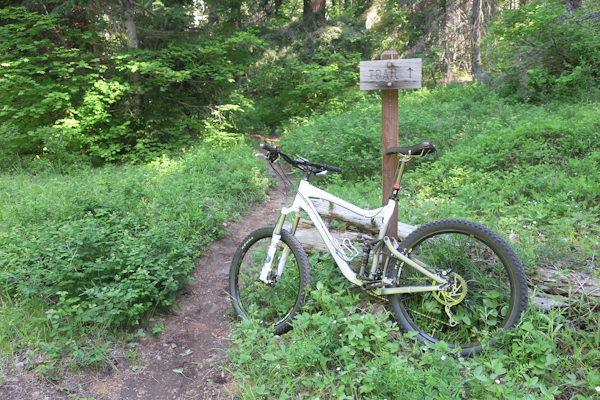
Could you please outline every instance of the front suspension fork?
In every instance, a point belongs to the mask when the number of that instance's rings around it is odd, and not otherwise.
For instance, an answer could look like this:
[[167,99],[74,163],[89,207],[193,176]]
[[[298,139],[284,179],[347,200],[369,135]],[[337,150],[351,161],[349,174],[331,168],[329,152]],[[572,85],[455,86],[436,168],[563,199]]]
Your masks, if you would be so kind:
[[[277,266],[277,273],[275,277],[272,277],[272,266],[276,251],[282,236],[281,232],[287,215],[296,210],[284,207],[281,212],[274,230],[272,238],[263,267],[258,277],[258,281],[268,285],[273,285],[278,281],[281,276],[288,257],[291,251],[289,246],[285,245]],[[291,234],[294,235],[301,217],[297,211],[291,229]]]

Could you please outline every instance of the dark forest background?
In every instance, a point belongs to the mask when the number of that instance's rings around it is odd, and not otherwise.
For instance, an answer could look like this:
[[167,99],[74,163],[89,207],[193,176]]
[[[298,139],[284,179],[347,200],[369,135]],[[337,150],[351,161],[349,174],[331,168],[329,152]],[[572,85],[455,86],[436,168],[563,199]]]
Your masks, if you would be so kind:
[[199,141],[221,146],[242,141],[250,134],[269,135],[288,123],[297,124],[316,111],[344,110],[359,98],[374,94],[357,91],[358,61],[379,58],[384,50],[395,49],[402,58],[421,57],[424,61],[424,85],[433,86],[475,80],[516,101],[537,103],[592,93],[597,86],[600,57],[600,11],[596,0],[503,1],[483,0],[207,0],[134,1],[129,0],[1,1],[0,17],[0,167],[11,169],[17,164],[71,163],[146,162],[171,151],[181,151]]

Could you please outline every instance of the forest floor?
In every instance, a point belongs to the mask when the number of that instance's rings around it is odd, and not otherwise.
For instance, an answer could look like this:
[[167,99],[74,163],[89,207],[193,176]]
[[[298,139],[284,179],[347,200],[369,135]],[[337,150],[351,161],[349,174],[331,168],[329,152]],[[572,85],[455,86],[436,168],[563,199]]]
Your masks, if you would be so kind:
[[168,314],[154,316],[154,323],[164,323],[162,332],[154,336],[150,335],[152,326],[145,328],[146,336],[133,338],[138,344],[133,352],[127,345],[112,346],[108,353],[109,359],[102,368],[70,368],[67,363],[57,364],[43,373],[35,372],[37,367],[45,363],[43,359],[21,355],[13,360],[3,360],[0,366],[0,400],[61,399],[129,400],[142,399],[236,399],[236,389],[230,380],[230,374],[222,367],[229,343],[232,324],[235,320],[228,294],[228,282],[229,268],[235,251],[245,236],[259,227],[273,225],[286,196],[282,190],[273,190],[270,197],[255,207],[255,211],[227,227],[229,233],[211,245],[205,256],[195,261],[196,267],[192,275],[193,281],[181,293],[176,302],[178,306]]

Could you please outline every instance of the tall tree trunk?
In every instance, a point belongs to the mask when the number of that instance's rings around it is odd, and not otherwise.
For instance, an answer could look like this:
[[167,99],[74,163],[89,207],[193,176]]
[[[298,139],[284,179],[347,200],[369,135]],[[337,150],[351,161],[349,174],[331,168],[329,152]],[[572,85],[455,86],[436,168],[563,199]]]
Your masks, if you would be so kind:
[[481,0],[473,0],[473,6],[472,25],[473,29],[472,34],[472,71],[474,80],[478,81],[482,81],[482,72],[481,49],[481,15],[482,17],[481,8]]
[[325,17],[326,1],[324,0],[304,0],[303,15],[303,19],[306,21],[310,20],[319,21],[324,21]]
[[[126,26],[126,32],[128,40],[128,47],[131,49],[138,49],[139,47],[138,43],[137,30],[135,23],[135,13],[133,0],[120,0],[121,4],[123,7]],[[142,79],[138,71],[132,73],[132,79],[134,90],[131,100],[130,112],[133,117],[140,113],[141,106],[141,96],[139,92],[139,84]]]
[[128,39],[128,47],[132,49],[137,49],[140,47],[138,46],[137,29],[135,23],[135,16],[133,0],[121,0],[121,3],[124,9],[124,14],[126,25],[126,32]]
[[275,10],[274,14],[277,16],[279,16],[280,9],[282,5],[283,1],[284,0],[275,0]]
[[446,85],[450,84],[452,80],[453,70],[453,64],[457,49],[460,25],[459,0],[445,0],[445,11],[444,24],[441,36],[443,53],[442,62],[444,63],[446,71]]

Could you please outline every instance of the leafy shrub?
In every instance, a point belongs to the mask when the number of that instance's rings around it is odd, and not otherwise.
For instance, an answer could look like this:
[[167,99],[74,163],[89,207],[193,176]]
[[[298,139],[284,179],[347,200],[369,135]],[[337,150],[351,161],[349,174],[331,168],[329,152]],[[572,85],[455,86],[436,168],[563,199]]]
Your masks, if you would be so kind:
[[[229,36],[214,35],[182,37],[157,50],[143,49],[120,52],[108,45],[102,36],[93,31],[84,31],[68,25],[68,20],[56,14],[37,14],[21,8],[7,7],[0,10],[0,96],[3,100],[0,112],[0,167],[13,165],[23,159],[45,158],[53,162],[70,162],[78,158],[68,156],[85,154],[97,163],[116,161],[146,162],[175,149],[179,150],[194,143],[197,137],[217,139],[223,135],[226,142],[239,142],[238,130],[234,122],[247,106],[247,102],[214,105],[228,99],[233,90],[236,76],[241,75],[253,58],[253,49],[261,47],[261,41],[249,32],[238,32]],[[89,50],[104,48],[96,53]]]
[[281,23],[287,16],[260,27],[261,35],[267,45],[257,62],[248,71],[248,80],[242,81],[242,88],[256,104],[256,111],[246,116],[251,121],[255,129],[271,130],[278,129],[279,125],[291,119],[295,122],[304,120],[315,112],[338,111],[348,109],[365,94],[351,89],[358,85],[359,60],[370,59],[374,51],[382,42],[382,37],[373,30],[366,29],[362,17],[356,18],[357,10],[340,7],[328,8],[328,13],[331,17],[325,25],[317,27],[301,21]]
[[582,95],[589,95],[591,88],[598,88],[598,71],[600,67],[600,32],[598,26],[599,13],[596,2],[584,2],[581,9],[575,12],[568,10],[565,2],[554,0],[545,2],[536,1],[513,10],[504,11],[501,22],[493,26],[493,38],[498,42],[490,47],[496,53],[491,56],[498,59],[498,65],[502,73],[499,83],[502,92],[522,100],[539,101],[560,98],[576,98]]
[[341,114],[330,112],[315,118],[283,135],[281,139],[281,147],[283,152],[296,156],[302,156],[314,162],[337,166],[341,168],[343,176],[349,179],[368,176],[381,173],[381,120],[379,106],[371,102],[355,106],[348,112]]
[[294,57],[286,57],[284,51],[274,59],[265,61],[256,72],[257,76],[253,80],[249,89],[256,90],[258,95],[256,110],[252,118],[270,128],[275,128],[280,124],[290,119],[300,119],[308,117],[317,111],[322,112],[330,110],[346,109],[347,102],[351,102],[358,98],[357,93],[349,91],[350,87],[356,85],[358,76],[358,62],[360,54],[333,53],[328,50],[323,50],[310,60]]
[[[401,95],[399,109],[400,145],[411,145],[427,139],[437,145],[437,151],[431,157],[408,164],[403,183],[402,199],[399,204],[401,222],[415,225],[442,218],[464,218],[482,222],[503,234],[506,239],[511,234],[513,243],[526,266],[531,267],[549,259],[586,269],[594,267],[593,259],[598,250],[598,204],[597,175],[600,150],[600,130],[597,104],[584,101],[573,105],[562,102],[554,102],[539,106],[508,102],[480,84],[433,90],[423,89]],[[345,113],[312,118],[303,126],[292,129],[282,137],[281,147],[284,152],[302,156],[314,161],[343,167],[343,180],[331,173],[333,183],[328,189],[346,199],[349,194],[359,196],[354,200],[363,205],[365,201],[373,207],[380,206],[380,107],[376,99]]]
[[[483,131],[485,127],[479,122],[491,118],[501,119],[510,118],[512,110],[500,99],[483,86],[455,86],[449,90],[439,89],[430,90],[426,88],[414,91],[404,91],[399,98],[399,146],[413,145],[426,140],[433,141],[439,150],[432,156],[419,161],[419,165],[427,165],[449,149]],[[375,95],[362,101],[343,112],[332,112],[310,119],[299,127],[294,127],[282,135],[281,144],[283,151],[305,157],[312,161],[325,163],[341,167],[344,178],[351,179],[361,178],[366,179],[381,175],[381,102],[379,96]]]
[[264,176],[264,169],[248,147],[239,146],[226,151],[201,145],[180,159],[163,158],[145,167],[121,167],[74,173],[66,177],[49,174],[34,177],[4,176],[0,183],[1,191],[8,196],[0,205],[0,288],[23,304],[45,302],[47,320],[51,325],[54,339],[65,337],[91,326],[106,329],[136,324],[154,310],[171,307],[177,290],[189,280],[189,273],[194,268],[193,259],[202,254],[202,246],[223,233],[226,222],[242,212],[246,204],[263,199],[269,181]]

